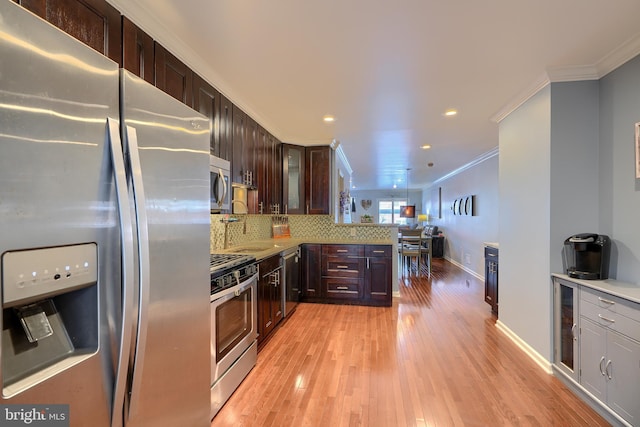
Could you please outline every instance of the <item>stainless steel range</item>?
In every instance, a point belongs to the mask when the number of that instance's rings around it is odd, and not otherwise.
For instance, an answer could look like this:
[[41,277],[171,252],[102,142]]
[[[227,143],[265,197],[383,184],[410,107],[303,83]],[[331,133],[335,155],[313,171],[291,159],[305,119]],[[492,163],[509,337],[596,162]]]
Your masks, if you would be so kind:
[[255,366],[257,357],[257,288],[258,268],[255,257],[243,254],[212,254],[210,263],[211,281],[211,418],[213,418],[250,371]]

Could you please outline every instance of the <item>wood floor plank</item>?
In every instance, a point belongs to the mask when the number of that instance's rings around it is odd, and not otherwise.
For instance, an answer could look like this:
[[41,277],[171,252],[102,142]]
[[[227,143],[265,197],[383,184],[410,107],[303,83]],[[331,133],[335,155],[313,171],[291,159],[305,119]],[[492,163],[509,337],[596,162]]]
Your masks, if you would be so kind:
[[556,378],[544,372],[508,338],[497,329],[489,306],[483,301],[483,283],[445,260],[434,259],[431,277],[404,277],[399,279],[400,297],[394,298],[392,307],[368,307],[301,303],[291,318],[284,322],[262,349],[255,367],[212,422],[211,427],[242,426],[364,426],[368,427],[411,426],[607,426],[607,422],[573,394]]

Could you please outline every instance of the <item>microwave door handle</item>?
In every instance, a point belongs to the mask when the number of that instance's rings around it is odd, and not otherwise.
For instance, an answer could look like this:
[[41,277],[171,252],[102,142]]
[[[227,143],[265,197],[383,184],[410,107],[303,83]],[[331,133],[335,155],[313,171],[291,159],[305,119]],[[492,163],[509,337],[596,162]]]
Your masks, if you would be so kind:
[[142,367],[145,357],[148,322],[148,310],[150,294],[150,255],[149,246],[148,223],[146,212],[146,199],[143,184],[136,128],[127,125],[125,129],[126,135],[125,143],[129,156],[132,184],[135,201],[135,208],[137,223],[138,250],[139,268],[138,272],[139,278],[138,323],[135,350],[135,357],[129,402],[128,414],[129,418],[133,417],[137,412],[140,396],[139,390],[142,382]]
[[222,195],[220,199],[218,201],[219,206],[222,206],[224,203],[225,198],[226,200],[227,190],[227,183],[225,182],[225,178],[222,169],[218,169],[218,173],[220,178],[220,182],[222,187]]
[[118,121],[108,117],[107,122],[107,135],[113,169],[120,226],[121,264],[121,328],[119,340],[117,363],[113,395],[112,426],[119,427],[123,425],[123,411],[127,382],[131,340],[131,319],[134,281],[133,277],[133,264],[134,258],[132,222],[130,214],[130,204]]

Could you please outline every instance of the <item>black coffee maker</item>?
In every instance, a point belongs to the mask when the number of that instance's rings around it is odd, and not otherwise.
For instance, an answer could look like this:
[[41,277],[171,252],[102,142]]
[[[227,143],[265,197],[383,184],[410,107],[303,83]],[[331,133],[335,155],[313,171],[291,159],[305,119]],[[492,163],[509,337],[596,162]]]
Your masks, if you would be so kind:
[[565,271],[568,276],[575,278],[589,280],[604,280],[608,278],[610,255],[610,248],[611,244],[608,236],[589,233],[584,233],[572,236],[566,239],[564,243],[564,257]]

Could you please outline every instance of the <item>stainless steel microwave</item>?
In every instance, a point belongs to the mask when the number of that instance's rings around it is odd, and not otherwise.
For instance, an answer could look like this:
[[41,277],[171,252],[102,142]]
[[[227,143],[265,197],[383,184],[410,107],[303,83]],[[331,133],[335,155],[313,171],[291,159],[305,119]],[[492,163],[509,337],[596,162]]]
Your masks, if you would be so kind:
[[210,191],[211,213],[230,212],[230,195],[231,191],[230,178],[230,162],[221,158],[212,155],[210,158]]

